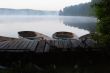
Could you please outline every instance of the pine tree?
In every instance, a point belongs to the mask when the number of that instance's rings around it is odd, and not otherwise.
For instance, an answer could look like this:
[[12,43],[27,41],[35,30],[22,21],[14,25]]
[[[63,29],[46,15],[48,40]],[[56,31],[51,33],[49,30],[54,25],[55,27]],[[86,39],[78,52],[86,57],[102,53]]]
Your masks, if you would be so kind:
[[[99,20],[97,24],[97,28],[98,32],[102,33],[103,34],[110,34],[110,0],[101,0],[100,2],[96,3],[95,4],[95,9],[96,15],[98,19]],[[94,1],[95,0],[93,0],[93,1]]]
[[93,0],[93,1],[95,8],[96,15],[98,20],[97,25],[97,31],[100,35],[97,37],[96,37],[101,46],[105,47],[103,48],[108,48],[109,50],[110,44],[110,0],[101,0],[97,2],[94,3],[95,0]]

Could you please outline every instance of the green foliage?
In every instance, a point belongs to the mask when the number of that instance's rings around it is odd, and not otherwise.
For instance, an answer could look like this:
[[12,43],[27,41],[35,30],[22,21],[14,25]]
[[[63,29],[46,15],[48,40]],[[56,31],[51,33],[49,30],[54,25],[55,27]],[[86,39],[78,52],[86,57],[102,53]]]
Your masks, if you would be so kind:
[[100,2],[94,3],[96,15],[99,20],[101,20],[101,19],[106,17],[110,17],[110,0],[101,0]]
[[97,24],[97,31],[103,34],[110,34],[110,17],[104,17],[106,18],[102,18]]
[[101,35],[96,35],[95,37],[98,42],[101,46],[106,47],[104,48],[110,47],[109,45],[110,43],[110,0],[100,0],[96,2],[94,1],[96,0],[92,0],[93,3],[95,8],[96,15],[98,20],[97,25],[97,32]]
[[105,35],[101,34],[100,34],[96,33],[98,34],[93,34],[95,35],[91,37],[98,42],[97,43],[98,48],[103,48],[108,49],[110,46],[110,35],[108,34],[109,35],[105,34],[107,35],[103,34]]

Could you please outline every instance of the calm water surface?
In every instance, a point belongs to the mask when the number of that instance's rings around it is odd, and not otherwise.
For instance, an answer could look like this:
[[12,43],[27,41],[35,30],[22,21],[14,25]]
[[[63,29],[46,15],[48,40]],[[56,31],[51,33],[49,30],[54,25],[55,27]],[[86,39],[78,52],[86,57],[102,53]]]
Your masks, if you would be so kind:
[[47,35],[51,37],[53,33],[60,31],[67,31],[75,33],[79,38],[81,36],[87,34],[90,32],[94,32],[95,31],[96,23],[96,18],[92,17],[87,17],[73,16],[69,17],[71,16],[0,16],[0,36],[16,37],[18,37],[18,36],[17,32],[20,31],[34,31],[42,33]]

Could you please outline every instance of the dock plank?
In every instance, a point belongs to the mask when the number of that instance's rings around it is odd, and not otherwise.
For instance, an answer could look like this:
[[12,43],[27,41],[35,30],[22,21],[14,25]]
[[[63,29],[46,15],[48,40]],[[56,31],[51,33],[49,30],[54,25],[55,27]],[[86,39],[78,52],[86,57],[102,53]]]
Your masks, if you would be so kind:
[[33,40],[33,44],[31,45],[29,49],[32,51],[35,51],[39,41],[37,40]]
[[49,52],[51,46],[50,42],[51,44],[51,40],[46,40],[46,44],[45,47],[44,52]]
[[55,52],[59,51],[63,52],[70,51],[75,51],[75,47],[76,49],[79,45],[80,47],[80,42],[77,40],[65,40],[61,39],[55,40],[46,40],[48,41],[44,40],[35,40],[21,39],[17,39],[8,41],[0,42],[0,50],[13,50],[11,51],[17,50],[15,51],[22,50],[20,51],[24,50],[23,51],[27,50],[32,51],[37,53],[41,53],[45,52],[43,53],[48,52],[55,51]]
[[59,48],[58,40],[54,40],[54,45],[55,43],[56,48]]
[[51,40],[51,46],[54,47],[55,47],[55,43],[54,45],[55,41],[56,40]]
[[69,41],[70,48],[71,50],[73,45],[70,39]]
[[62,40],[59,40],[58,43],[59,44],[59,48],[63,48],[63,45]]
[[7,41],[3,43],[1,47],[0,45],[0,49],[2,49],[2,50],[7,48],[8,47],[10,42],[8,41]]
[[19,49],[21,48],[17,48],[22,44],[23,40],[21,39],[19,40],[17,40],[17,44],[15,45],[14,45],[12,49],[20,50]]
[[79,40],[71,40],[72,45],[72,49],[71,47],[72,51],[73,51],[77,50],[75,48],[79,47],[81,43],[80,44]]
[[25,38],[23,41],[22,39],[22,43],[18,46],[18,49],[22,49],[26,50],[26,48],[25,48],[27,45],[28,42]]
[[4,46],[3,49],[10,49],[8,48],[10,43],[8,40],[7,45]]
[[2,41],[4,42],[0,42],[0,49],[2,49],[2,46],[6,43],[8,42],[6,41]]
[[53,47],[54,45],[52,41],[53,40],[48,40],[47,43],[50,47]]
[[25,43],[22,47],[22,49],[28,50],[27,47],[29,45],[29,41],[31,40],[25,40]]
[[45,47],[44,52],[49,52],[50,47],[49,44],[46,44]]
[[72,46],[71,41],[70,39],[65,41],[67,41],[67,47],[68,51],[71,51]]
[[16,39],[11,41],[10,42],[8,49],[13,49],[13,48],[18,42],[18,40]]
[[34,43],[34,41],[32,40],[30,40],[28,45],[27,46],[27,50],[28,48],[29,50]]
[[65,40],[61,40],[63,48],[62,51],[67,51],[66,45],[67,45]]
[[40,42],[39,40],[39,43],[36,49],[36,52],[44,52],[45,47],[46,43],[46,41],[45,40],[41,40]]

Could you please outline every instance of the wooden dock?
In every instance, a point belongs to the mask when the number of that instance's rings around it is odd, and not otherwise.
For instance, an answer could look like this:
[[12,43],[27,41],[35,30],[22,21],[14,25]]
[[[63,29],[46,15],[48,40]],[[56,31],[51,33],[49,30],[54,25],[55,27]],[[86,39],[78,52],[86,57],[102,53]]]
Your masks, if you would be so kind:
[[0,42],[0,63],[6,63],[7,61],[10,62],[22,60],[26,62],[30,61],[38,64],[46,64],[50,63],[48,64],[54,63],[52,64],[59,63],[68,63],[66,62],[70,63],[73,62],[71,63],[76,63],[78,61],[86,63],[86,62],[89,63],[89,61],[94,60],[95,62],[97,58],[97,63],[100,60],[105,60],[105,57],[107,60],[110,56],[109,54],[110,52],[108,51],[98,50],[89,48],[89,50],[84,48],[79,48],[82,47],[83,47],[83,45],[80,41],[76,40],[30,40],[22,38],[23,39],[15,39],[13,40]]
[[[17,39],[6,41],[0,42],[0,51],[6,51],[11,52],[9,51],[13,52],[11,51],[15,52],[19,51],[17,52],[22,51],[20,52],[24,51],[28,51],[38,53],[43,53],[47,52],[45,53],[50,52],[69,52],[67,51],[71,52],[80,51],[82,50],[88,51],[88,50],[93,51],[100,51],[103,49],[96,49],[88,46],[89,48],[91,48],[86,50],[87,46],[85,47],[85,44],[80,41],[81,40],[72,39],[64,40],[60,39],[56,40],[40,40],[34,39],[36,40],[31,40],[23,38],[19,38],[21,39]],[[83,49],[80,49],[81,48]]]
[[[19,51],[17,52],[22,51],[20,52],[25,51],[29,51],[37,53],[53,52],[56,52],[56,50],[61,52],[62,50],[62,52],[67,51],[74,51],[76,47],[81,46],[81,43],[75,40],[30,40],[22,38],[23,39],[15,39],[13,40],[0,42],[0,51],[16,52]],[[77,43],[74,43],[75,42]]]

